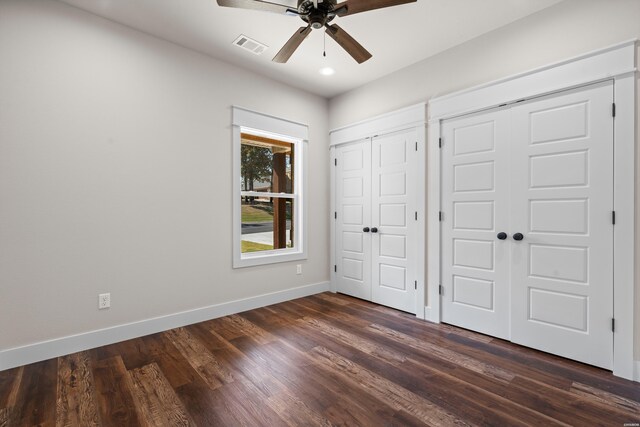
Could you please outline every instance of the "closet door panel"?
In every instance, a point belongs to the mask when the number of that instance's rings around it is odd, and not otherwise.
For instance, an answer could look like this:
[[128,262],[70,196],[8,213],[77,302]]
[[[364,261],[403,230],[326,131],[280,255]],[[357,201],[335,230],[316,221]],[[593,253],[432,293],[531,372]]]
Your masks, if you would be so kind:
[[371,227],[371,146],[368,139],[338,147],[336,151],[336,207],[337,211],[336,226],[336,283],[338,292],[371,301],[371,234],[362,230],[366,227]]
[[512,109],[513,132],[511,158],[514,169],[511,191],[512,219],[511,233],[523,233],[523,241],[512,241],[512,341],[569,358],[605,368],[612,368],[613,333],[610,328],[613,311],[613,228],[611,217],[613,206],[613,119],[610,112],[613,99],[612,83],[608,82],[520,104]]
[[377,303],[405,311],[415,313],[416,305],[416,292],[414,282],[416,278],[416,242],[415,197],[417,186],[416,178],[417,158],[415,148],[418,133],[415,129],[373,138],[371,143],[372,151],[372,223],[378,232],[371,233],[372,253],[372,300]]
[[442,159],[442,207],[443,211],[442,230],[442,283],[444,290],[442,297],[442,321],[502,338],[509,338],[509,282],[509,241],[497,239],[498,233],[509,231],[509,167],[508,163],[509,137],[508,111],[496,110],[475,115],[446,121],[442,124],[443,146],[441,151]]

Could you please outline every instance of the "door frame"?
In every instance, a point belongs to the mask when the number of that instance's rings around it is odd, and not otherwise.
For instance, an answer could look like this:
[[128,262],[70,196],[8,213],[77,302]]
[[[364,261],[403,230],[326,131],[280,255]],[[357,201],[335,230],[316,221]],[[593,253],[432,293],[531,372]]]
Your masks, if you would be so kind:
[[616,223],[614,229],[614,316],[615,320],[613,373],[617,376],[633,380],[640,381],[640,372],[634,372],[635,238],[635,201],[636,81],[638,74],[636,67],[636,53],[637,39],[585,54],[562,62],[433,99],[429,101],[428,138],[428,164],[427,261],[428,304],[425,308],[425,319],[438,323],[441,319],[441,299],[439,293],[439,286],[441,282],[441,234],[439,217],[441,208],[441,163],[440,142],[442,121],[464,115],[515,103],[525,99],[543,96],[608,80],[613,81],[616,110],[614,124],[614,209],[616,213]]
[[330,131],[329,157],[330,161],[330,252],[330,279],[332,292],[337,292],[335,271],[336,261],[335,216],[336,210],[336,171],[335,167],[336,155],[336,146],[368,138],[372,138],[405,130],[416,129],[417,133],[417,175],[416,202],[417,218],[416,267],[416,317],[423,320],[425,314],[426,276],[426,217],[426,144],[427,122],[427,103],[423,102],[345,126]]

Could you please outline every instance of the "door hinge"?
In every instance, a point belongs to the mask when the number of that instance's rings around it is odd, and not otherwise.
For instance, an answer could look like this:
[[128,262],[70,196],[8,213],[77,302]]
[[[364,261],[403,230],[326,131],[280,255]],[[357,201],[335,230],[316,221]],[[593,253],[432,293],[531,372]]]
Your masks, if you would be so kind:
[[439,138],[439,148],[442,148],[443,142],[442,138]]
[[416,140],[415,145],[415,151],[418,151],[418,143]]
[[414,289],[417,290],[417,281],[414,281]]
[[616,223],[616,211],[612,211],[612,224],[615,225]]
[[415,219],[417,222],[418,218],[418,213],[416,210],[415,215]]
[[444,217],[443,212],[441,211],[439,211],[439,221],[442,222]]
[[439,285],[439,295],[443,295],[444,293],[444,289],[442,285]]
[[334,219],[337,219],[337,211],[335,211],[334,214]]
[[611,321],[611,328],[612,332],[615,332],[615,318],[612,318]]
[[337,265],[334,265],[334,272],[337,272]]
[[612,117],[616,118],[616,104],[614,103],[612,103]]

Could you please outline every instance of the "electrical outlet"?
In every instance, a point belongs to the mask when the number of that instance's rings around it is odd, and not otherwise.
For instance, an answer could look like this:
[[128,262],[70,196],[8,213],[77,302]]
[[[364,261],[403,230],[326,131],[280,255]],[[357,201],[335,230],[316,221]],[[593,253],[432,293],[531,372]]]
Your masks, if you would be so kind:
[[98,308],[101,309],[106,309],[110,307],[110,293],[107,293],[103,294],[99,294],[99,301]]
[[302,273],[302,266],[301,264],[297,264],[296,267],[296,273],[297,275],[301,275]]

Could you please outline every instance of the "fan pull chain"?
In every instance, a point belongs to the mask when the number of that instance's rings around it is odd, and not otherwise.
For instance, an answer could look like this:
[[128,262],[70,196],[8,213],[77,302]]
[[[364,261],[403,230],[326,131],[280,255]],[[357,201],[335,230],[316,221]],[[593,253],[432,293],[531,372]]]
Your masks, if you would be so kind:
[[326,57],[326,32],[324,32],[323,35],[323,57]]

